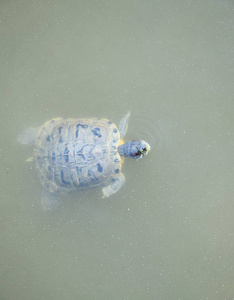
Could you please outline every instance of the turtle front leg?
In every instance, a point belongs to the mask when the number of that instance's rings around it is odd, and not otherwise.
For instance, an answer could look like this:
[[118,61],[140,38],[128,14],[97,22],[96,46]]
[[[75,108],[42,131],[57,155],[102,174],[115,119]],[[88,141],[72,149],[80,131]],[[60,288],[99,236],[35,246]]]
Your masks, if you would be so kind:
[[123,174],[121,172],[118,177],[113,183],[106,187],[105,187],[102,189],[103,193],[103,197],[108,197],[113,194],[117,192],[121,187],[124,183],[125,182],[125,178]]
[[130,116],[130,112],[127,112],[129,113],[125,115],[121,120],[119,124],[119,130],[121,139],[122,138],[124,137],[127,131],[128,125],[128,121]]

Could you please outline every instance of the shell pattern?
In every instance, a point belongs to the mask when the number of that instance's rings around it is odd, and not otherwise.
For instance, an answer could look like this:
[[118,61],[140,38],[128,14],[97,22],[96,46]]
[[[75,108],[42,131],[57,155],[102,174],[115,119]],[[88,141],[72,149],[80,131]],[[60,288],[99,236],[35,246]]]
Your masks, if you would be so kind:
[[51,192],[60,192],[108,185],[118,177],[121,169],[121,159],[118,153],[117,148],[120,142],[120,136],[119,131],[115,124],[105,119],[75,119],[57,118],[49,121],[42,126],[35,140],[35,151],[34,158],[37,171],[44,187]]

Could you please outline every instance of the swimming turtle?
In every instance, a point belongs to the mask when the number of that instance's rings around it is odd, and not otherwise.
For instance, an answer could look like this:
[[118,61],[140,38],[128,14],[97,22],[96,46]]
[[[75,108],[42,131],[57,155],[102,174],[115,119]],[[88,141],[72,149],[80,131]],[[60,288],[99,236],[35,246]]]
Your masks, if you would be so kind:
[[118,129],[114,123],[106,119],[91,118],[83,119],[57,118],[51,120],[47,122],[40,128],[31,128],[27,129],[19,136],[19,140],[25,144],[30,144],[34,145],[34,156],[32,159],[44,189],[42,196],[42,202],[45,209],[51,208],[51,203],[55,202],[58,194],[88,188],[103,186],[102,192],[104,197],[108,197],[118,191],[125,182],[125,178],[121,171],[123,159],[121,157],[127,156],[138,159],[149,153],[150,147],[148,143],[142,140],[134,140],[123,144],[122,138],[126,135],[130,112],[120,121]]

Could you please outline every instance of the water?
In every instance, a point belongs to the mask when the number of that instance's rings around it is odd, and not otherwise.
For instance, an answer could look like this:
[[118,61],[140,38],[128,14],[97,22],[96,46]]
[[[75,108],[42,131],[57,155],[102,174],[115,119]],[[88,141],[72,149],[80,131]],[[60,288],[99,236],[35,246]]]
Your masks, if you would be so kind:
[[[0,78],[1,107],[0,112],[1,131],[0,152],[1,166],[0,175],[1,185],[0,244],[0,298],[5,300],[24,299],[155,299],[165,300],[234,299],[233,277],[234,239],[233,225],[234,163],[233,153],[234,111],[234,5],[232,1],[209,0],[205,1],[89,1],[0,1],[0,57],[1,61]],[[150,143],[152,150],[147,157],[139,161],[126,159],[123,168],[126,179],[124,187],[109,199],[102,199],[101,189],[84,191],[65,197],[58,209],[47,213],[41,209],[40,198],[42,188],[32,164],[24,161],[32,155],[32,149],[17,143],[17,135],[27,127],[40,125],[54,117],[105,117],[117,123],[130,109],[132,114],[126,139],[142,138]]]

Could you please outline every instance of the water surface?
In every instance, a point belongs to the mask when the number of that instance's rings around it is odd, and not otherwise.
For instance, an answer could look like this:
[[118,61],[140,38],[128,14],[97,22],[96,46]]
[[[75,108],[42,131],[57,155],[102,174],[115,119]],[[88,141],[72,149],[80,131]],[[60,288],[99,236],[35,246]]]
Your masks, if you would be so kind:
[[[0,96],[0,118],[1,130],[0,153],[1,204],[0,225],[0,298],[8,300],[31,299],[121,299],[196,300],[201,299],[234,300],[233,278],[234,244],[234,215],[233,206],[234,184],[234,118],[234,5],[232,1],[211,0],[203,1],[130,1],[51,1],[12,1],[0,2]],[[17,142],[17,135],[27,127],[41,125],[53,117],[105,117],[117,123],[130,109],[131,115],[126,140],[141,138],[150,143],[152,150],[146,158],[138,161],[126,159],[123,166],[126,182],[123,188],[112,197],[102,199],[101,189],[88,190],[64,197],[62,204],[55,211],[43,212],[40,202],[42,188],[32,164],[25,161],[33,154],[33,149]]]

